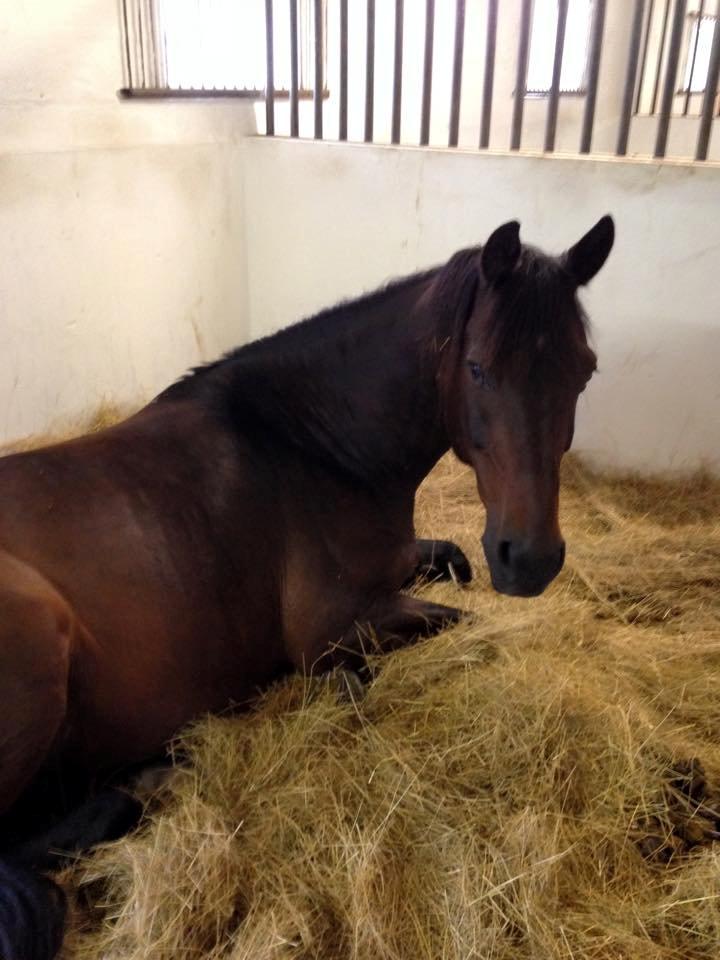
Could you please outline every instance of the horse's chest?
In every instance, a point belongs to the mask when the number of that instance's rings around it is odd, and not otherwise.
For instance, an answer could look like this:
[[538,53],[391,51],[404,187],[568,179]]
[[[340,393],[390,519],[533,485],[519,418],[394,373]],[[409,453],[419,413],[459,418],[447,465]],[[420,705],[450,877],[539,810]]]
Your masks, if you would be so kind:
[[313,532],[296,532],[288,538],[283,586],[283,623],[285,646],[292,660],[298,665],[322,654],[329,644],[338,642],[342,636],[379,596],[395,593],[412,572],[415,555],[415,544],[411,522],[396,516],[386,516],[356,507],[337,519],[334,524],[316,528]]

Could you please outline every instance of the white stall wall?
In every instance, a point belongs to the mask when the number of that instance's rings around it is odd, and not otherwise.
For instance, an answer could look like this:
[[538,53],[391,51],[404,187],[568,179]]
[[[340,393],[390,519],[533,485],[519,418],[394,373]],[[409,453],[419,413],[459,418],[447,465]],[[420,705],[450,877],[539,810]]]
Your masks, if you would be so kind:
[[0,347],[0,443],[85,417],[102,402],[133,406],[145,401],[190,366],[247,339],[247,294],[242,172],[243,136],[254,129],[253,109],[245,102],[119,102],[115,93],[122,84],[119,26],[115,6],[104,0],[73,0],[33,2],[4,3],[0,15]]
[[705,462],[720,467],[720,288],[715,277],[720,261],[720,167],[517,156],[256,139],[248,140],[245,167],[251,335],[258,337],[342,298],[361,294],[391,278],[443,260],[458,248],[483,241],[494,227],[511,218],[521,219],[523,239],[558,253],[574,242],[603,214],[610,211],[616,218],[617,241],[609,262],[582,297],[591,317],[601,368],[582,400],[575,447],[602,462],[649,469],[686,468]]

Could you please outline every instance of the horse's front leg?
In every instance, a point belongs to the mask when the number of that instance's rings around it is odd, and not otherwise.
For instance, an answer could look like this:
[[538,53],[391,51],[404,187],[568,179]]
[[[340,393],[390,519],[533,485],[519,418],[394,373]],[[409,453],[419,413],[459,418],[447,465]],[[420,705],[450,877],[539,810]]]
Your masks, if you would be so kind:
[[416,641],[430,637],[457,622],[465,615],[460,609],[426,601],[400,594],[376,603],[346,631],[338,643],[331,648],[323,665],[330,669],[361,671],[367,666],[366,659],[368,655],[387,653]]
[[453,580],[463,584],[472,581],[472,571],[469,561],[461,549],[451,541],[441,540],[417,539],[416,544],[418,560],[417,566],[404,586],[409,586],[418,581]]

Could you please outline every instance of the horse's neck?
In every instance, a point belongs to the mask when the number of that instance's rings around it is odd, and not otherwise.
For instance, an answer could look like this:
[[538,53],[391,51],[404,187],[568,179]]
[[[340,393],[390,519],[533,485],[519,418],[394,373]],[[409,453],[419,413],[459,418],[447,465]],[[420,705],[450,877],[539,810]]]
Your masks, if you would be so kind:
[[270,362],[264,384],[256,384],[270,406],[257,411],[277,437],[278,431],[302,456],[321,461],[369,485],[388,491],[392,486],[413,491],[448,447],[438,396],[437,374],[441,339],[433,325],[433,316],[421,297],[429,282],[420,278],[383,298],[338,308],[337,334],[333,334],[332,312],[324,317],[326,335],[283,354],[280,342],[278,359]]

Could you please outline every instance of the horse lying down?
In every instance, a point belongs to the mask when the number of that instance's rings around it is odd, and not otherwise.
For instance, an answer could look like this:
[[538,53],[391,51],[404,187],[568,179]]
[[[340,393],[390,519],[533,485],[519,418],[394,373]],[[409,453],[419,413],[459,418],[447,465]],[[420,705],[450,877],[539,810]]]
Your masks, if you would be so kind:
[[401,588],[417,575],[471,577],[466,559],[451,543],[416,540],[413,525],[414,496],[421,481],[449,447],[474,469],[487,518],[482,543],[495,590],[528,598],[540,594],[563,566],[564,546],[558,524],[559,465],[572,442],[576,400],[596,368],[576,290],[600,270],[613,244],[613,221],[605,216],[565,254],[555,258],[520,243],[518,222],[501,225],[483,246],[459,251],[445,265],[390,284],[369,296],[344,304],[193,371],[128,420],[99,433],[0,460],[0,904],[0,956],[5,960],[50,960],[61,944],[64,910],[62,892],[43,874],[67,855],[129,831],[141,815],[137,800],[117,790],[91,793],[109,774],[155,757],[174,733],[196,716],[241,702],[284,671],[359,667],[368,628],[382,650],[434,633],[460,618],[461,611],[405,595]]

